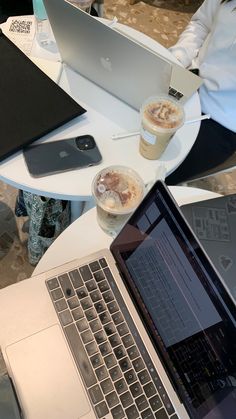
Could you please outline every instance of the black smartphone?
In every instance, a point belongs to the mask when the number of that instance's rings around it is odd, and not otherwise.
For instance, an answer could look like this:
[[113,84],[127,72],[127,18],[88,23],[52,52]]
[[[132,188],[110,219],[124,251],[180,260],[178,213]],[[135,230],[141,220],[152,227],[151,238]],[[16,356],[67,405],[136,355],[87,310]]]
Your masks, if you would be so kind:
[[30,174],[34,177],[40,177],[71,170],[92,166],[101,163],[102,157],[93,136],[89,135],[82,135],[77,137],[39,144],[27,146],[23,151],[24,157]]

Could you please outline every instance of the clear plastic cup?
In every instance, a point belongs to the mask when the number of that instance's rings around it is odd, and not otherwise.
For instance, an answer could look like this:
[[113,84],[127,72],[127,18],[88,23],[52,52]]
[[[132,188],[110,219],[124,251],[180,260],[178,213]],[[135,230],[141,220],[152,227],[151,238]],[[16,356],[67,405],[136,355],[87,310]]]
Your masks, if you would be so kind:
[[148,98],[141,107],[141,130],[139,151],[141,155],[148,159],[158,159],[165,150],[171,139],[177,130],[184,124],[185,116],[183,107],[180,103],[166,95],[162,95]]
[[43,0],[33,0],[33,9],[36,21],[36,38],[38,43],[42,46],[46,46],[51,44],[52,42],[52,33],[51,28],[43,2]]
[[144,183],[140,176],[133,169],[123,166],[110,166],[99,172],[94,179],[92,185],[92,193],[95,199],[97,207],[97,219],[100,226],[105,232],[113,236],[114,236],[119,232],[130,216],[142,200],[144,195],[145,187]]
[[76,7],[77,7],[88,13],[90,13],[91,9],[91,4],[92,6],[93,1],[89,0],[68,0],[68,2],[75,6]]

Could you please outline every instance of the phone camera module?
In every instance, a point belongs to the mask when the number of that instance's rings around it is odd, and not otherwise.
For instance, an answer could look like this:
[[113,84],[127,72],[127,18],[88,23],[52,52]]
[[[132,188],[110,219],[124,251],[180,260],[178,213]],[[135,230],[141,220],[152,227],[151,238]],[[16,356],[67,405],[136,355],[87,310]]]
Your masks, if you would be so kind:
[[95,146],[95,142],[93,137],[89,135],[85,135],[87,136],[81,136],[76,138],[76,144],[80,151],[86,151],[94,148]]

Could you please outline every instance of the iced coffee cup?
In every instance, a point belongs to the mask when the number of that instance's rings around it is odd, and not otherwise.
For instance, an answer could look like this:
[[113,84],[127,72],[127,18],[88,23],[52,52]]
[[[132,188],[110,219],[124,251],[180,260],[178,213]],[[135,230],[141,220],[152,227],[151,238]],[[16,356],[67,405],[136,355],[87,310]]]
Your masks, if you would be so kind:
[[92,192],[96,202],[97,208],[97,219],[100,226],[106,233],[114,236],[119,232],[133,211],[134,211],[141,201],[144,195],[144,190],[145,188],[144,183],[140,176],[133,170],[124,166],[111,166],[104,169],[97,174],[93,181],[92,188]]
[[148,159],[157,159],[162,155],[174,134],[183,124],[185,119],[184,110],[181,104],[167,96],[161,96],[159,97],[152,97],[146,100],[142,106],[141,111],[140,147],[139,148],[141,155]]

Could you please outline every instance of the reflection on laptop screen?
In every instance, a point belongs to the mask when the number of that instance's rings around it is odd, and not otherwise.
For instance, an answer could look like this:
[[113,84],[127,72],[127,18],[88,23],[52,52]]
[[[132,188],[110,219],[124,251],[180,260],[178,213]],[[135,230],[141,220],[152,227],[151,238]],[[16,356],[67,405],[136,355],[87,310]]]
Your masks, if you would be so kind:
[[155,346],[164,360],[165,364],[180,397],[192,418],[201,418],[214,419],[233,418],[236,411],[236,312],[235,307],[218,277],[181,216],[176,206],[169,197],[162,184],[158,182],[159,186],[155,186],[143,203],[143,208],[132,216],[129,223],[114,242],[111,249],[119,263],[119,267],[132,293],[133,298],[152,337]]

